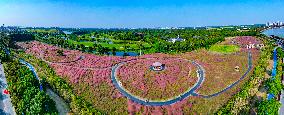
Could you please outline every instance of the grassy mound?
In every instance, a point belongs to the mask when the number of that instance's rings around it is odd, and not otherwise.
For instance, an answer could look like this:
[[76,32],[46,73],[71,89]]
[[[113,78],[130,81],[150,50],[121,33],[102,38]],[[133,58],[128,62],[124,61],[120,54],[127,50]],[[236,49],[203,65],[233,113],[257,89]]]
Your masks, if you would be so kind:
[[232,53],[236,52],[240,50],[239,46],[233,45],[214,45],[210,47],[209,50],[209,51],[213,52],[222,53]]

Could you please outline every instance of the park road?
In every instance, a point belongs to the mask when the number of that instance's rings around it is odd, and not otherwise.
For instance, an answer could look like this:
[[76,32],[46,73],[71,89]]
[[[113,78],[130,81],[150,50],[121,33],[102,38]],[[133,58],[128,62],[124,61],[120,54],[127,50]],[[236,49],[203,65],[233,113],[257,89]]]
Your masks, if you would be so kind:
[[12,106],[11,99],[9,94],[4,94],[4,90],[6,89],[8,85],[7,86],[7,81],[5,77],[3,65],[1,63],[0,65],[0,101],[1,99],[0,104],[0,114],[3,115],[16,115],[14,107]]

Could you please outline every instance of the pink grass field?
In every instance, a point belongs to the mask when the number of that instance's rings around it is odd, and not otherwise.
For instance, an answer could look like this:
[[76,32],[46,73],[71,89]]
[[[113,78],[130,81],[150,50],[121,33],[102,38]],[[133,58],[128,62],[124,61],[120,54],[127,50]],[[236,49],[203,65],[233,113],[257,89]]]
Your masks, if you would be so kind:
[[[232,44],[232,40],[236,41],[235,44],[240,46],[241,48],[240,52],[229,54],[220,54],[212,53],[204,49],[181,54],[176,54],[172,55],[157,53],[134,57],[99,56],[97,55],[84,53],[76,50],[69,50],[46,44],[35,41],[29,42],[24,42],[16,43],[20,46],[25,49],[25,52],[45,61],[52,67],[59,76],[63,78],[74,87],[74,93],[83,97],[94,105],[94,107],[104,112],[111,114],[119,113],[138,114],[175,114],[179,115],[186,114],[209,114],[214,112],[234,94],[239,90],[240,85],[239,85],[225,93],[211,99],[203,99],[199,97],[189,97],[181,101],[171,105],[159,106],[144,106],[127,99],[115,88],[111,81],[111,67],[118,63],[122,62],[126,62],[126,63],[119,68],[117,72],[118,78],[122,83],[123,87],[139,97],[156,100],[164,100],[179,95],[194,85],[197,80],[196,71],[197,69],[191,63],[185,60],[194,60],[204,67],[206,76],[204,81],[201,86],[196,92],[204,95],[208,95],[219,91],[236,81],[243,75],[247,68],[247,50],[245,45],[249,43],[262,43],[253,37],[247,36],[243,37],[237,37],[233,39],[227,40],[223,43]],[[150,64],[158,61],[166,65],[166,70],[159,72],[149,71]],[[253,57],[253,65],[257,64],[257,60],[259,57],[259,50],[255,48],[251,50]],[[65,55],[61,56],[57,55],[57,50],[59,49],[63,50]],[[235,66],[240,66],[240,73],[234,70]],[[79,61],[80,56],[85,57]],[[71,62],[69,63],[61,63],[63,62]]]

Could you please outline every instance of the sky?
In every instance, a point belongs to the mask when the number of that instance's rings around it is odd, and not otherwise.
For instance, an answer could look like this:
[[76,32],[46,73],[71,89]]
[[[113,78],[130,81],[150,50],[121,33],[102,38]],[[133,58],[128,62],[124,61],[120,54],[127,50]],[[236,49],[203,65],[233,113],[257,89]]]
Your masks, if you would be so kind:
[[15,26],[26,26],[49,27],[64,27],[87,28],[125,28],[164,27],[185,27],[208,26],[237,25],[246,24],[254,24],[265,23],[269,21],[284,21],[284,4],[283,0],[0,0],[0,24]]

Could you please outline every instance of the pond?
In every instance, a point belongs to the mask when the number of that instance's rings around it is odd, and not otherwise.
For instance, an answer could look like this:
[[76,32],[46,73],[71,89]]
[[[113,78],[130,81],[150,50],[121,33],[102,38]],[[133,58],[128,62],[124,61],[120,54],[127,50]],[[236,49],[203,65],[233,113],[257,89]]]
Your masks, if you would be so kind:
[[[139,53],[134,52],[121,52],[119,51],[115,53],[115,56],[123,56],[124,54],[125,53],[128,55],[126,56],[139,56]],[[113,55],[113,53],[111,52],[109,52],[109,55]],[[92,52],[95,54],[98,52],[94,51]],[[107,55],[106,52],[105,55]]]
[[[139,54],[135,52],[120,52],[116,52],[115,56],[123,56],[124,54],[125,53],[128,55],[126,56],[138,56]],[[113,55],[112,52],[109,52],[110,55]]]
[[63,33],[68,34],[72,34],[72,32],[68,31],[63,31]]

